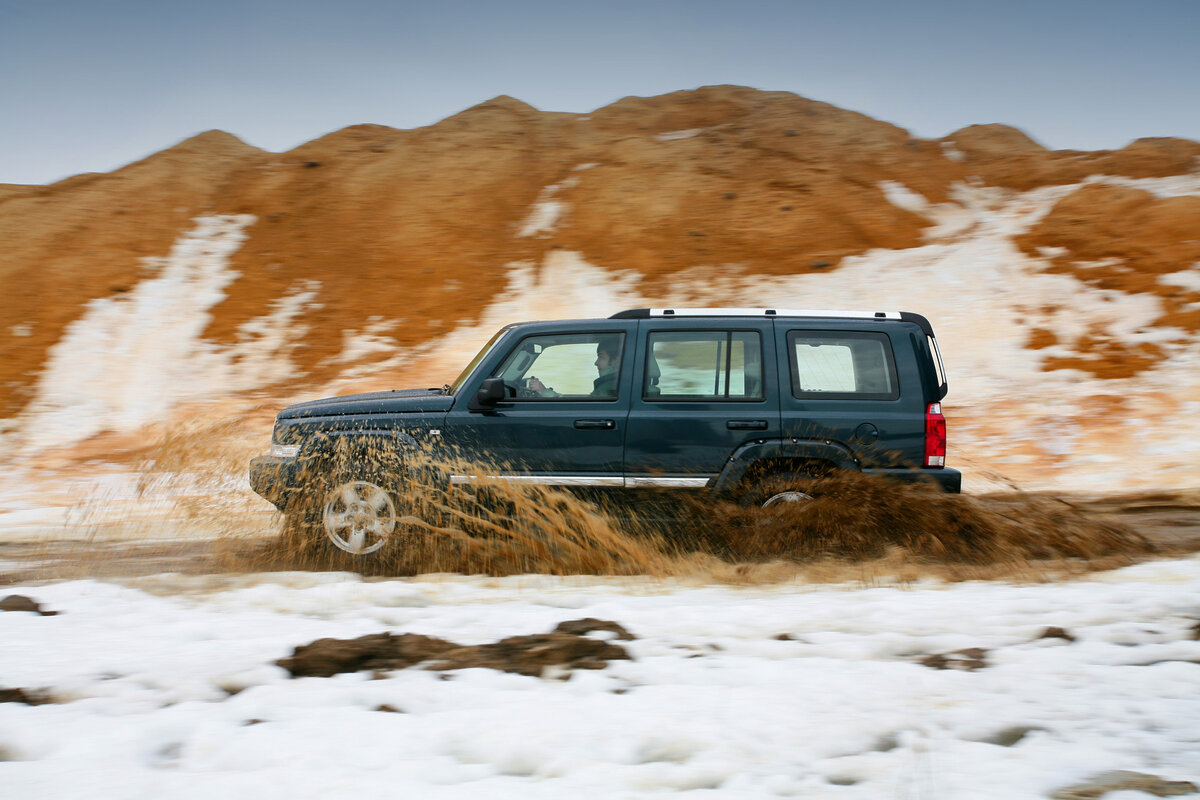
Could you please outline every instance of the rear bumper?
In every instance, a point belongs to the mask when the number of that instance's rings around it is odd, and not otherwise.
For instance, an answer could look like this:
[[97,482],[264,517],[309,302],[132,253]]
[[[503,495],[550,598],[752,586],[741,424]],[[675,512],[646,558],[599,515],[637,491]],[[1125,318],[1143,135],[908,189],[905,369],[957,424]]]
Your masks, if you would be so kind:
[[275,505],[280,511],[284,511],[292,497],[302,489],[301,476],[303,469],[300,459],[262,456],[251,460],[249,467],[249,479],[251,487],[255,492]]
[[908,483],[915,483],[932,482],[948,493],[961,493],[962,476],[960,471],[948,468],[928,469],[884,468],[868,468],[861,471],[865,474],[877,476]]

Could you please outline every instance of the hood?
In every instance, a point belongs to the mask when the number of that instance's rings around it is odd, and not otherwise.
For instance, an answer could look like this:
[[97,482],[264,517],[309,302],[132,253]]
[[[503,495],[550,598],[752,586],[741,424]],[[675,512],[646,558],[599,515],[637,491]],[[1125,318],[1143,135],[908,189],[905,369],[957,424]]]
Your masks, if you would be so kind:
[[283,409],[278,415],[279,419],[356,415],[432,412],[449,411],[454,399],[441,388],[413,390],[395,390],[325,398],[296,404]]

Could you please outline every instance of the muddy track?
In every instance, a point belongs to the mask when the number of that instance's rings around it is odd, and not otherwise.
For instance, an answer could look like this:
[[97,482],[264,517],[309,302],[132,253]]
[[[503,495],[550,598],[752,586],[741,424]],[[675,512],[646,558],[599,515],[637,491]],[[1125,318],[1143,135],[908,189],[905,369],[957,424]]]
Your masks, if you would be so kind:
[[[60,540],[0,542],[0,586],[32,582],[93,578],[117,580],[166,573],[189,575],[231,574],[296,568],[295,564],[280,563],[270,557],[275,542],[262,539],[178,539],[162,538],[136,542]],[[994,512],[1018,519],[1032,499],[1068,505],[1080,518],[1127,527],[1151,541],[1156,552],[1148,558],[1200,552],[1200,492],[1190,491],[1091,497],[1019,494],[987,496],[986,502]]]

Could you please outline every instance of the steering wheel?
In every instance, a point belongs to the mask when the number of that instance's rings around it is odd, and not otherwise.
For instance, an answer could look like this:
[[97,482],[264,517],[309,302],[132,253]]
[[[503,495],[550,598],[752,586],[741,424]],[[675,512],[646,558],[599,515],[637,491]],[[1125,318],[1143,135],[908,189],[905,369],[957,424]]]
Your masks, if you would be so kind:
[[529,384],[536,376],[530,376],[516,381],[514,386],[510,387],[514,393],[514,396],[518,398],[532,398],[539,397],[537,392],[530,388]]

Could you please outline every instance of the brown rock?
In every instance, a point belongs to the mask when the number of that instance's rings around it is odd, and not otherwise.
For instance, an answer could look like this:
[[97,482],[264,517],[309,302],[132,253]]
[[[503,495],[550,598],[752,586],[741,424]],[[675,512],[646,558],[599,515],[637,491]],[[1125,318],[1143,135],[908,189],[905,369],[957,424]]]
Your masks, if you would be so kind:
[[1055,627],[1046,627],[1039,635],[1036,639],[1061,639],[1070,642],[1076,641],[1076,637],[1071,633],[1060,627]]
[[628,653],[618,645],[581,636],[559,633],[509,637],[496,643],[455,649],[443,654],[428,669],[462,669],[483,667],[532,676],[540,676],[546,667],[557,666],[569,669],[603,669],[610,660],[630,659]]
[[968,671],[973,671],[987,667],[986,655],[987,651],[982,648],[967,648],[942,654],[935,654],[927,656],[918,661],[923,665],[935,669],[943,670],[950,669]]
[[276,664],[288,670],[295,677],[311,676],[328,677],[339,673],[366,670],[384,670],[405,668],[442,654],[457,647],[452,643],[441,639],[415,634],[399,634],[384,633],[368,635],[348,640],[325,638],[296,647],[291,657],[278,660]]
[[562,633],[580,636],[596,631],[606,631],[615,633],[618,640],[635,640],[636,637],[631,634],[622,626],[616,622],[603,620],[595,618],[583,618],[576,620],[564,621],[556,626],[553,633]]
[[13,594],[7,596],[0,601],[0,611],[9,611],[32,612],[37,613],[43,616],[49,616],[56,615],[58,611],[47,611],[43,610],[39,603],[26,596]]
[[295,648],[292,656],[275,662],[296,677],[310,676],[327,677],[339,673],[366,670],[380,671],[406,668],[428,660],[430,670],[454,670],[480,667],[537,676],[547,667],[558,666],[567,669],[602,669],[608,661],[631,658],[623,647],[583,635],[596,629],[616,632],[620,638],[635,638],[616,623],[584,618],[559,625],[582,633],[559,632],[510,637],[494,643],[474,646],[461,646],[445,640],[416,634],[372,634],[348,640],[325,638]]
[[20,688],[0,688],[0,703],[10,702],[23,703],[29,705],[38,705],[47,704],[53,702],[49,697],[41,693]]
[[1119,770],[1101,773],[1084,782],[1060,789],[1049,796],[1058,800],[1095,800],[1110,792],[1123,791],[1139,791],[1159,797],[1176,796],[1191,794],[1198,792],[1196,785],[1186,781],[1168,781],[1153,775],[1130,771]]

